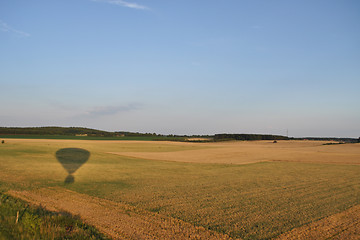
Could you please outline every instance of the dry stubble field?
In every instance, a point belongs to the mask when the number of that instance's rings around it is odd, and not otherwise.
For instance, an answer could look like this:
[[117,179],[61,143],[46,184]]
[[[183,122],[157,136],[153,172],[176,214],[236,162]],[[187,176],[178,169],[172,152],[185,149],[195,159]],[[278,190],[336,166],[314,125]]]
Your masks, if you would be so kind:
[[[360,144],[321,145],[325,142],[301,141],[279,141],[276,145],[269,141],[242,142],[203,143],[112,141],[45,140],[7,139],[5,144],[0,145],[0,190],[7,191],[13,195],[44,206],[52,210],[65,210],[79,215],[87,222],[96,226],[103,232],[116,239],[212,239],[267,239],[271,238],[290,239],[359,239],[360,219]],[[75,181],[69,184],[63,183],[68,174],[56,157],[56,151],[66,148],[81,148],[90,152],[90,158],[74,173]]]

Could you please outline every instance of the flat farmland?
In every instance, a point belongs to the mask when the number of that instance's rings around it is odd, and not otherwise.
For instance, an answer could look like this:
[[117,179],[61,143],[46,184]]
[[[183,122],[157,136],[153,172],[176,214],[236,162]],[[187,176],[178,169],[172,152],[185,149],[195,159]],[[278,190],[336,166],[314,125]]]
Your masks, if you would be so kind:
[[237,164],[243,164],[259,162],[276,161],[302,162],[317,163],[360,164],[359,153],[360,155],[360,149],[358,144],[336,145],[322,145],[327,142],[303,141],[279,141],[276,145],[271,141],[257,141],[255,142],[247,141],[241,142],[232,142],[212,143],[193,145],[193,147],[205,146],[204,148],[186,149],[188,151],[173,151],[164,149],[163,151],[145,151],[147,150],[130,152],[123,151],[110,153],[127,156],[146,159],[198,163],[214,163]]
[[[271,238],[294,239],[301,237],[309,239],[325,239],[343,236],[347,238],[359,238],[360,218],[360,144],[322,145],[326,142],[314,141],[279,141],[275,144],[270,141],[207,143],[193,143],[142,141],[103,141],[20,139],[6,139],[4,144],[0,144],[0,190],[34,203],[41,204],[52,210],[65,210],[81,216],[86,222],[94,225],[111,237],[117,239],[267,239]],[[89,153],[88,159],[78,166],[73,174],[73,183],[65,182],[69,172],[56,153],[62,149],[83,149]]]

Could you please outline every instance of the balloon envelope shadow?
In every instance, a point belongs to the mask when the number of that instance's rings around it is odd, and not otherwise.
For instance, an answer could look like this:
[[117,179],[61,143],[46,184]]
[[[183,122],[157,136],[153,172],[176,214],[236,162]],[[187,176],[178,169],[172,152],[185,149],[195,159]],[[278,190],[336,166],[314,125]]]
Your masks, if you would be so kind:
[[78,148],[65,148],[61,149],[56,152],[56,156],[57,160],[61,163],[64,168],[68,173],[69,174],[66,178],[64,182],[65,183],[67,184],[72,183],[75,181],[74,177],[72,174],[76,172],[84,163],[86,163],[90,156],[90,152],[84,149]]

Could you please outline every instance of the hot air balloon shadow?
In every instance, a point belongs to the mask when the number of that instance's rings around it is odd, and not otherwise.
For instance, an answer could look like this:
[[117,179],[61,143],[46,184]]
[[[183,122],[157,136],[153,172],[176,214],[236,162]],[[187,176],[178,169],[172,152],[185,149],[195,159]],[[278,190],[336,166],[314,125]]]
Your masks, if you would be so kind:
[[65,183],[67,184],[72,183],[75,181],[73,174],[74,173],[88,160],[90,156],[90,152],[84,149],[78,148],[65,148],[61,149],[56,152],[56,156],[57,160],[61,163],[64,168],[68,173],[69,174],[66,178],[64,182]]

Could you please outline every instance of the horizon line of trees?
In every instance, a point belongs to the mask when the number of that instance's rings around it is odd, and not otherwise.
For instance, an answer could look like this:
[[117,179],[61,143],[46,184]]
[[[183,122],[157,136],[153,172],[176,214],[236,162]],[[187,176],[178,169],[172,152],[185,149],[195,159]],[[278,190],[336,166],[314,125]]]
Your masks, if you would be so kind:
[[178,135],[170,134],[166,135],[153,133],[145,133],[122,131],[117,131],[111,132],[87,128],[81,127],[62,127],[48,126],[46,127],[0,127],[0,134],[5,135],[63,135],[67,136],[84,135],[90,136],[109,137],[143,137],[166,138],[210,138],[214,141],[224,141],[239,140],[243,141],[260,140],[309,140],[328,141],[351,142],[360,142],[360,138],[347,138],[325,137],[309,137],[295,138],[284,136],[279,135],[261,134],[230,134],[226,133],[211,135]]
[[86,128],[78,127],[0,127],[0,134],[13,135],[68,135],[72,136],[80,134],[86,134],[90,136],[112,136],[115,134],[114,133],[98,130]]
[[222,141],[237,140],[246,141],[265,140],[288,140],[291,138],[284,136],[277,135],[261,134],[215,134],[214,137],[214,141]]
[[323,141],[334,141],[348,143],[355,143],[359,142],[360,144],[360,136],[357,140],[357,138],[346,138],[328,137],[302,137],[300,138],[293,138],[296,140],[306,140]]

